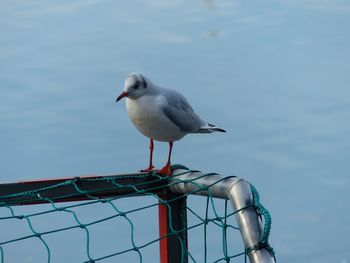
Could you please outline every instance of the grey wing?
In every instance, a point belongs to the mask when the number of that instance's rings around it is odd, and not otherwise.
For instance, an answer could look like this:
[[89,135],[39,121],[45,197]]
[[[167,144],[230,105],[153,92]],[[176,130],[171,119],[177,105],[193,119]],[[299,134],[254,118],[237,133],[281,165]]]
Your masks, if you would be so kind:
[[187,101],[185,97],[178,93],[172,90],[168,90],[165,96],[168,103],[167,105],[163,105],[162,109],[166,116],[176,125],[184,132],[198,132],[201,126],[205,124],[194,111],[190,105]]

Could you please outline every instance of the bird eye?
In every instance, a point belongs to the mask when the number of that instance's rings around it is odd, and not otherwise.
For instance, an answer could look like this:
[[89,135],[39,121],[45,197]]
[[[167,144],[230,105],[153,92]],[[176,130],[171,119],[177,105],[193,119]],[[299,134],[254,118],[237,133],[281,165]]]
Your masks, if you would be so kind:
[[139,83],[136,83],[134,87],[136,89],[138,89],[140,85]]

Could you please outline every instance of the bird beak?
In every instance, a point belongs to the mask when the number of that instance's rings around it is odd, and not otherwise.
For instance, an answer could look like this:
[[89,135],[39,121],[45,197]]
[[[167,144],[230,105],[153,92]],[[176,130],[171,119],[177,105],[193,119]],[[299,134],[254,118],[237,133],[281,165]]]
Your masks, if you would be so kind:
[[117,97],[116,102],[117,102],[123,98],[128,95],[128,93],[124,91]]

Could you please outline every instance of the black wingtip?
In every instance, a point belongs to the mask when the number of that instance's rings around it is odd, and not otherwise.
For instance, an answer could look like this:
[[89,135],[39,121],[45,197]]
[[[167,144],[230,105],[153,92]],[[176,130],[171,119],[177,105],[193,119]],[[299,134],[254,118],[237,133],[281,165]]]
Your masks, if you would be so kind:
[[207,124],[209,125],[211,130],[221,132],[226,132],[226,130],[219,128],[214,125],[210,123]]
[[215,128],[212,129],[219,132],[228,132],[226,130],[219,128],[215,127]]

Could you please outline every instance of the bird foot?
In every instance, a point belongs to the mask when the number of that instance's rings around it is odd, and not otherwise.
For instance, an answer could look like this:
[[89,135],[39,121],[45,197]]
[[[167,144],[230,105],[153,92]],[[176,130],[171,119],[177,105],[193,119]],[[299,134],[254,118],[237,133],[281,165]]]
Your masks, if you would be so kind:
[[165,166],[162,168],[158,170],[157,171],[158,174],[169,176],[171,175],[171,170],[170,163],[167,163],[166,166]]
[[153,172],[155,169],[156,168],[152,165],[151,164],[148,168],[140,170],[140,172]]

